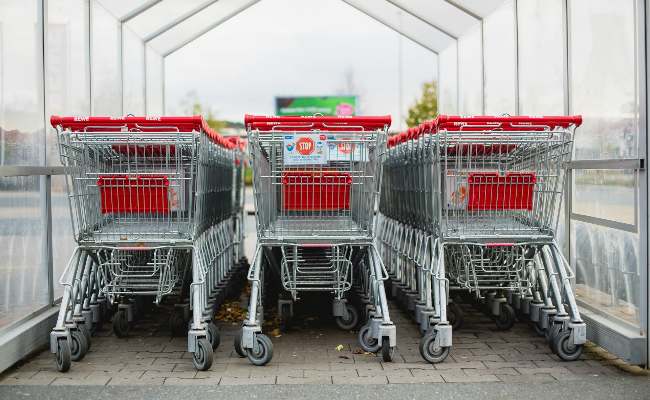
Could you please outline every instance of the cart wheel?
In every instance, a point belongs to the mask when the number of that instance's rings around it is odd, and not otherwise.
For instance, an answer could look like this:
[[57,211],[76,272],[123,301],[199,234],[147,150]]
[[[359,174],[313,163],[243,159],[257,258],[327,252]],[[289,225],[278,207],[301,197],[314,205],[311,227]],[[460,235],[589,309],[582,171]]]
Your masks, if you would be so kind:
[[453,330],[456,330],[461,328],[464,321],[464,315],[462,310],[460,306],[456,303],[449,303],[447,307],[447,319]]
[[187,325],[185,320],[181,312],[175,312],[177,311],[171,313],[169,321],[169,327],[172,337],[181,337],[187,334]]
[[242,346],[241,343],[242,335],[242,331],[241,329],[235,334],[234,339],[234,348],[236,352],[239,357],[243,358],[247,356],[246,351]]
[[86,354],[88,350],[88,344],[87,339],[83,332],[77,329],[71,331],[71,335],[70,352],[71,360],[76,362],[82,360]]
[[384,362],[392,362],[394,354],[395,348],[390,346],[390,341],[388,336],[383,336],[382,339],[382,343],[381,350],[382,358]]
[[266,365],[267,363],[271,361],[273,354],[273,345],[269,337],[264,334],[259,333],[255,335],[255,339],[257,342],[257,352],[255,348],[247,349],[247,356],[249,360],[253,365],[260,366]]
[[366,324],[359,331],[358,336],[358,340],[361,347],[365,352],[374,353],[379,352],[380,345],[377,339],[369,336],[370,330],[370,325]]
[[508,330],[512,328],[515,322],[515,314],[514,309],[510,305],[506,303],[502,303],[500,307],[500,312],[499,316],[497,316],[495,320],[496,324],[498,330]]
[[432,330],[423,336],[420,341],[419,346],[419,350],[422,357],[428,362],[433,364],[443,362],[448,356],[450,351],[450,347],[444,347],[436,346],[435,340],[436,336],[436,332]]
[[531,321],[530,324],[537,335],[541,337],[545,336],[545,329],[542,328],[538,322]]
[[574,361],[578,359],[581,355],[584,348],[582,344],[575,345],[577,344],[572,343],[570,330],[566,330],[559,333],[555,338],[554,342],[557,355],[564,361]]
[[220,333],[218,327],[212,322],[211,322],[207,324],[207,337],[212,346],[212,350],[216,350],[220,344]]
[[192,361],[194,366],[197,370],[203,371],[207,370],[211,367],[213,360],[213,351],[212,346],[208,339],[202,337],[197,340],[197,346],[193,355]]
[[561,332],[563,327],[562,324],[554,323],[551,325],[550,329],[547,330],[547,336],[546,336],[548,343],[549,347],[553,353],[557,354],[557,350],[555,346],[556,345],[556,341],[555,340]]
[[113,330],[117,337],[123,338],[128,336],[130,328],[130,325],[128,321],[126,311],[120,310],[114,314],[112,322]]
[[57,370],[60,372],[66,372],[70,369],[71,363],[71,352],[70,347],[68,342],[66,338],[62,338],[57,340],[56,362],[57,366]]
[[91,345],[91,340],[92,334],[90,328],[90,326],[85,323],[81,324],[78,325],[78,326],[83,334],[85,336],[87,345],[87,349],[90,349]]
[[355,307],[349,304],[346,304],[347,314],[348,312],[347,318],[343,317],[336,317],[336,324],[340,329],[348,331],[354,329],[357,325],[359,321],[359,314]]

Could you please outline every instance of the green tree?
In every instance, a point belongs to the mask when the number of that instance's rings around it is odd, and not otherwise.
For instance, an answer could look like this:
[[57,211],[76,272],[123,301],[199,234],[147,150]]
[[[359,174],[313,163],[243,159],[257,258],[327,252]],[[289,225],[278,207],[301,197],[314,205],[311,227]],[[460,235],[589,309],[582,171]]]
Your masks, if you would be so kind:
[[202,115],[209,126],[218,131],[228,126],[227,123],[216,118],[216,112],[211,108],[201,104],[195,91],[189,91],[182,101],[182,103],[185,109],[185,113],[189,115]]
[[421,97],[409,108],[406,122],[409,127],[417,126],[421,123],[435,118],[438,114],[437,85],[435,81],[423,83]]

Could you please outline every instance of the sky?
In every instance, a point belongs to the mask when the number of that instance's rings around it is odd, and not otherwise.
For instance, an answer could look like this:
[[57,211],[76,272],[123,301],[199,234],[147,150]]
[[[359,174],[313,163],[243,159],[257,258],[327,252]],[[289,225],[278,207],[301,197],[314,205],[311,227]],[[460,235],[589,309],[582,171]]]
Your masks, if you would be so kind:
[[[353,94],[359,96],[359,114],[392,114],[394,129],[405,128],[406,111],[419,95],[424,82],[435,80],[437,76],[437,59],[435,54],[393,31],[339,0],[263,0],[168,57],[165,66],[166,113],[170,114],[186,112],[189,93],[215,112],[218,118],[241,122],[245,113],[274,114],[274,96],[281,96]],[[402,111],[400,115],[399,49],[401,45],[401,95]]]

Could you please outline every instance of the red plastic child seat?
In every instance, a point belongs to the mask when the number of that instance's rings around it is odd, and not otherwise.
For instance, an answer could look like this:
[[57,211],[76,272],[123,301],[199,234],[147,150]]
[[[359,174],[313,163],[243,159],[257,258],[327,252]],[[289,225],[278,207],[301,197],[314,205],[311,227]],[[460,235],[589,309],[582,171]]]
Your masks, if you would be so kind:
[[352,176],[348,173],[333,171],[289,171],[283,173],[282,179],[283,195],[283,209],[287,211],[326,211],[345,210],[350,208],[350,191],[352,183]]
[[168,177],[163,175],[151,175],[132,177],[125,175],[101,175],[97,182],[100,191],[101,203],[101,210],[102,214],[123,214],[128,213],[151,214],[166,214],[170,212],[169,196],[168,198],[169,182]]
[[469,193],[467,209],[471,211],[486,210],[532,210],[533,206],[533,192],[536,181],[536,175],[532,172],[510,172],[503,176],[495,172],[474,172],[469,174],[468,179],[468,189]]

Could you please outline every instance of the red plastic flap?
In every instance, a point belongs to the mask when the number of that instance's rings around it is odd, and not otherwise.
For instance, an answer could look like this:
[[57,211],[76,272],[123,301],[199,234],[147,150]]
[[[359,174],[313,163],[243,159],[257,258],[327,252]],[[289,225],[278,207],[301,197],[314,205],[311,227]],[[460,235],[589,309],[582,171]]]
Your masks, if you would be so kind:
[[383,129],[390,126],[392,118],[388,115],[384,116],[283,116],[266,116],[250,115],[246,114],[244,120],[247,128],[264,132],[271,131],[306,131],[315,130],[338,131],[371,131],[379,129]]
[[282,180],[283,199],[282,204],[283,209],[289,211],[341,210],[350,208],[350,194],[352,182],[352,178],[350,174],[346,172],[330,171],[314,172],[316,171],[288,171],[283,173]]
[[468,175],[467,181],[469,193],[467,209],[471,211],[484,210],[533,210],[534,187],[536,182],[536,175],[532,172],[512,172],[501,175],[496,172],[473,172]]
[[170,208],[168,195],[169,185],[169,180],[167,176],[163,175],[151,175],[132,177],[121,174],[114,175],[102,175],[98,178],[97,183],[100,191],[101,207],[102,214],[142,213],[151,214],[165,214],[170,212]]

